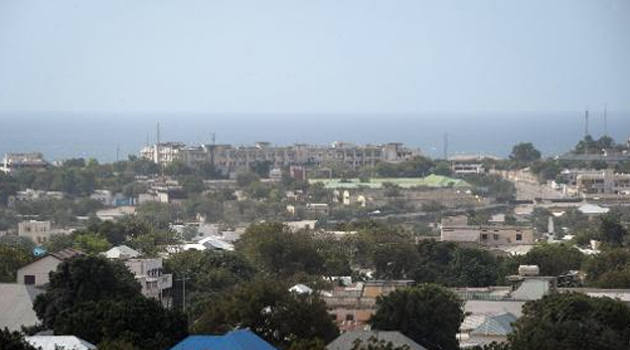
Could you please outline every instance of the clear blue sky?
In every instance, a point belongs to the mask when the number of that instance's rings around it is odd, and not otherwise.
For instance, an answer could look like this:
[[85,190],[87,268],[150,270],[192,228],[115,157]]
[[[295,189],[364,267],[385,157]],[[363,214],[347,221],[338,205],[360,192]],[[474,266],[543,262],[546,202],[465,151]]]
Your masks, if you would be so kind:
[[101,0],[1,0],[0,5],[0,112],[37,111],[126,113],[145,112],[260,113],[322,113],[562,111],[593,109],[630,110],[630,0],[456,0],[199,0]]

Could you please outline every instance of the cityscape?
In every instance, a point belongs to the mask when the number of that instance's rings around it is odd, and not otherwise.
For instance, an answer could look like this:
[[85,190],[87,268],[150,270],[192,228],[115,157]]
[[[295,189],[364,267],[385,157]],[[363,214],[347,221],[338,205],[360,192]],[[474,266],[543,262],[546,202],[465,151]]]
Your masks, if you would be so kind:
[[630,66],[630,2],[618,0],[436,2],[430,0],[314,2],[272,0],[92,2],[7,0],[0,9],[0,93],[0,350],[630,350]]

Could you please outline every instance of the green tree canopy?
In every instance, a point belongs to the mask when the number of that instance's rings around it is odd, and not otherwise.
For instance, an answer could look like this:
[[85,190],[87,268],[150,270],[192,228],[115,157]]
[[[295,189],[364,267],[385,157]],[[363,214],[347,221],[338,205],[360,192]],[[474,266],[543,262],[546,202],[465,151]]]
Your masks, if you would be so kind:
[[510,159],[516,162],[523,163],[529,163],[541,159],[541,153],[536,149],[532,143],[528,142],[523,142],[514,146],[510,155]]
[[523,309],[523,316],[514,324],[514,333],[508,337],[513,350],[529,350],[533,349],[544,350],[618,350],[627,349],[630,342],[630,308],[623,303],[606,297],[598,298],[579,293],[550,294],[539,300],[527,302]]
[[542,244],[535,247],[521,258],[521,263],[528,265],[538,265],[540,269],[540,274],[548,276],[558,276],[572,270],[579,270],[581,266],[584,256],[580,251],[575,248],[562,243],[560,244]]
[[378,297],[377,302],[377,310],[370,322],[374,329],[385,330],[398,330],[416,342],[430,349],[442,349],[447,350],[460,348],[456,338],[460,325],[464,318],[461,300],[452,292],[443,287],[432,284],[423,284],[417,287],[397,290],[384,297]]
[[608,249],[588,259],[584,264],[584,271],[586,274],[586,281],[589,286],[601,288],[630,288],[630,252],[622,248]]
[[6,327],[5,329],[0,329],[0,349],[5,350],[39,350],[26,342],[22,333],[9,331]]
[[107,299],[117,299],[122,300],[140,295],[140,286],[136,281],[132,273],[121,263],[111,261],[103,257],[89,256],[79,256],[66,261],[59,265],[56,271],[50,273],[50,282],[46,292],[37,297],[33,307],[38,317],[42,321],[44,326],[54,330],[59,314],[81,303],[90,301],[94,302]]
[[317,249],[317,245],[311,233],[302,231],[292,232],[287,226],[280,223],[264,223],[250,226],[237,243],[237,248],[256,266],[265,272],[287,276],[300,272],[311,274],[322,274],[324,261]]
[[137,295],[133,298],[116,300],[112,299],[85,302],[68,309],[62,311],[56,319],[54,329],[56,334],[71,334],[95,344],[114,340],[118,343],[125,342],[132,344],[137,348],[145,350],[164,349],[171,347],[187,335],[187,323],[185,317],[177,311],[164,309],[156,300]]
[[288,291],[288,286],[277,281],[257,279],[251,282],[240,284],[233,290],[225,293],[221,298],[217,298],[215,302],[209,304],[208,308],[192,327],[194,333],[211,334],[221,334],[237,327],[247,327],[268,341],[282,347],[287,347],[294,342],[301,342],[308,340],[320,339],[327,343],[333,340],[339,334],[329,315],[325,303],[315,295],[297,295]]

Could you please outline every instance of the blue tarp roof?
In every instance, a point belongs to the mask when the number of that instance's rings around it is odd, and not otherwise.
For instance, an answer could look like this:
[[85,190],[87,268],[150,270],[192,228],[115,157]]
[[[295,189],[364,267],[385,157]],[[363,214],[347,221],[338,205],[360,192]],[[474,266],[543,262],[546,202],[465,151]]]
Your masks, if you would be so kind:
[[194,335],[188,337],[170,349],[172,350],[278,350],[265,341],[254,333],[249,330],[235,330],[221,336],[207,335]]

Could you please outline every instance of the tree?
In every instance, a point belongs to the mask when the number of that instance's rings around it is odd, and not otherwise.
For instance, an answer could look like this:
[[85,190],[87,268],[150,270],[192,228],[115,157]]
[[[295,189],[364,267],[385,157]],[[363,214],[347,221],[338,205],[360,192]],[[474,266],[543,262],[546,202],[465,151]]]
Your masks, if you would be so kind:
[[95,344],[103,342],[130,343],[140,350],[168,349],[187,335],[187,323],[185,317],[176,310],[166,310],[155,299],[148,299],[139,294],[133,298],[117,300],[111,299],[85,302],[68,309],[62,311],[55,322],[54,328],[55,334],[71,334]]
[[584,271],[586,274],[586,281],[589,286],[601,288],[630,288],[630,252],[621,248],[603,250],[605,251],[592,257],[584,263]]
[[248,259],[254,266],[258,266],[261,270],[268,273],[289,276],[298,272],[304,272],[310,274],[322,274],[324,261],[319,253],[314,239],[311,233],[302,231],[292,232],[287,226],[280,223],[262,223],[264,224],[251,225],[242,236],[236,246]]
[[523,315],[514,325],[514,332],[509,337],[509,341],[513,350],[528,350],[532,349],[545,350],[559,349],[570,350],[616,350],[627,349],[630,342],[630,308],[622,302],[605,297],[590,297],[581,293],[560,293],[545,296],[539,300],[527,302],[523,308]]
[[13,177],[4,173],[5,172],[0,172],[0,204],[5,205],[9,197],[15,194],[19,189],[19,182]]
[[33,252],[34,244],[28,239],[21,237],[16,237],[6,236],[0,238],[0,282],[7,283],[15,283],[17,276],[17,270],[23,266],[34,260]]
[[512,148],[512,152],[510,155],[510,159],[516,162],[521,163],[528,163],[542,159],[541,158],[541,153],[534,147],[532,143],[527,142],[523,142],[516,145]]
[[249,172],[244,172],[237,174],[236,178],[237,184],[239,187],[243,188],[247,187],[252,183],[260,181],[260,177],[255,173]]
[[193,325],[193,332],[207,334],[223,333],[237,327],[247,327],[268,341],[282,347],[287,347],[294,342],[320,339],[327,344],[337,336],[338,332],[327,311],[326,304],[315,295],[297,295],[288,291],[288,286],[276,281],[260,279],[241,284],[231,291],[216,299]]
[[44,326],[54,330],[57,318],[59,314],[81,303],[92,301],[94,302],[107,299],[116,299],[123,300],[138,296],[140,292],[140,286],[136,281],[132,273],[121,263],[111,261],[103,257],[89,256],[79,256],[63,262],[55,271],[50,273],[50,282],[46,292],[38,296],[35,300],[33,308]]
[[93,233],[84,233],[77,235],[74,239],[74,243],[75,247],[87,253],[96,254],[108,250],[111,246],[107,240],[99,234]]
[[521,263],[529,265],[538,265],[540,269],[540,274],[548,276],[558,276],[572,270],[579,270],[581,266],[584,256],[580,251],[573,247],[561,243],[559,244],[542,244],[535,247],[522,257]]
[[442,349],[447,350],[460,348],[456,338],[460,325],[464,318],[461,300],[452,292],[443,287],[432,284],[423,284],[417,287],[396,290],[388,295],[377,299],[377,311],[370,321],[372,328],[382,330],[398,330],[416,342],[430,349]]
[[628,232],[623,226],[620,221],[619,213],[611,212],[605,214],[601,216],[600,220],[600,236],[602,241],[609,245],[613,247],[618,247],[622,246],[624,239],[628,234]]
[[5,328],[0,330],[0,349],[5,350],[39,350],[25,341],[23,334],[16,332],[12,332]]

